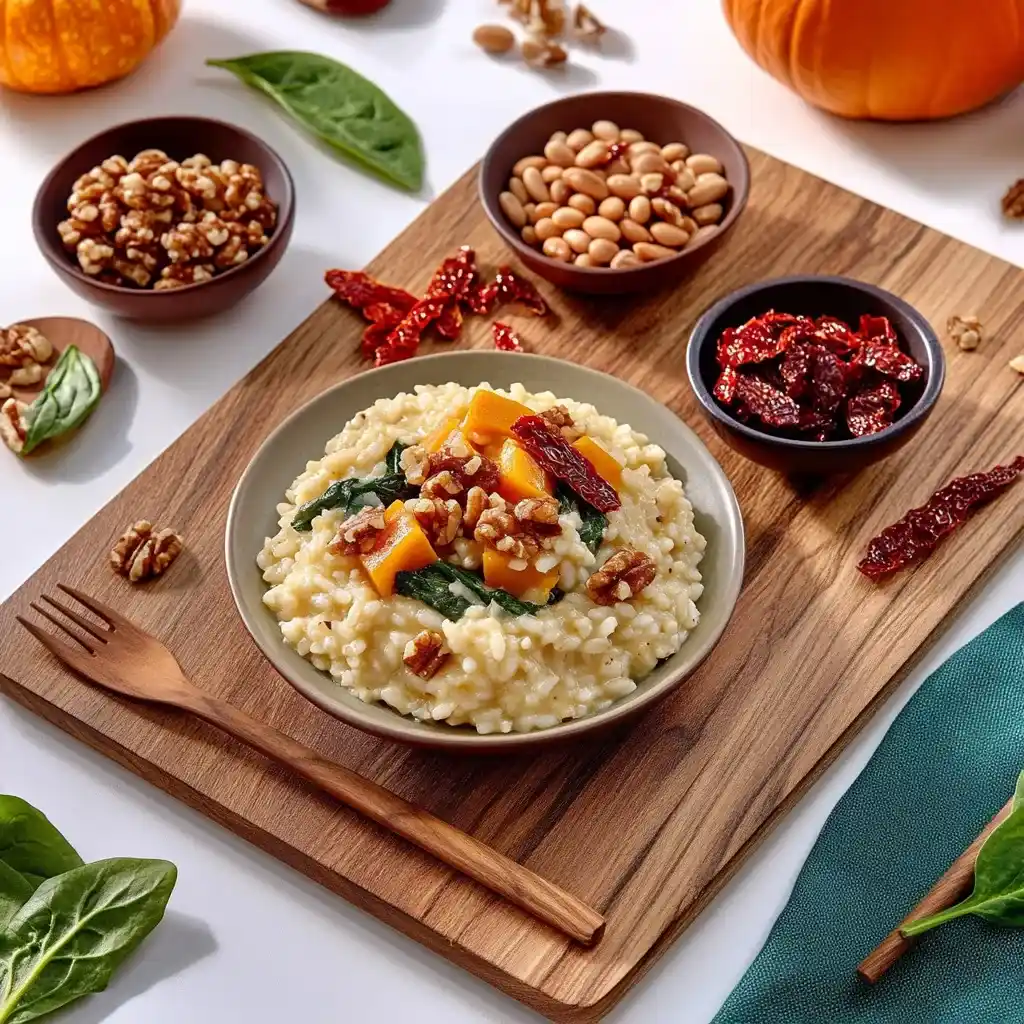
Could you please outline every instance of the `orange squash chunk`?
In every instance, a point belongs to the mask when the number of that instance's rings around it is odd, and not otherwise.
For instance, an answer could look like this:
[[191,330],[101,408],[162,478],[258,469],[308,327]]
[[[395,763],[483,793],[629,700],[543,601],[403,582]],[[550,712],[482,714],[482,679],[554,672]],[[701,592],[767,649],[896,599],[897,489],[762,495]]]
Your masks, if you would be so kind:
[[514,503],[526,498],[537,498],[551,495],[554,491],[554,479],[538,465],[531,455],[511,439],[505,439],[496,459],[499,471],[498,492],[507,500]]
[[397,500],[390,505],[384,515],[388,525],[380,534],[373,550],[361,557],[363,566],[380,596],[387,597],[393,595],[395,579],[398,572],[415,570],[437,561],[436,553],[415,517],[405,511],[403,501]]
[[529,593],[542,604],[559,580],[559,572],[557,568],[545,573],[540,572],[533,565],[528,565],[525,569],[517,570],[510,567],[512,559],[507,553],[486,547],[483,554],[483,564],[484,580],[487,586],[504,590],[516,597]]
[[470,403],[462,427],[463,432],[469,441],[478,448],[512,437],[511,426],[520,417],[531,414],[531,410],[520,403],[490,391],[477,391]]
[[452,434],[458,429],[465,411],[461,409],[458,414],[447,418],[441,425],[425,437],[419,444],[430,454],[435,454],[442,448]]
[[617,490],[621,487],[623,467],[614,457],[596,442],[587,436],[583,436],[576,441],[573,446],[592,464],[599,475]]

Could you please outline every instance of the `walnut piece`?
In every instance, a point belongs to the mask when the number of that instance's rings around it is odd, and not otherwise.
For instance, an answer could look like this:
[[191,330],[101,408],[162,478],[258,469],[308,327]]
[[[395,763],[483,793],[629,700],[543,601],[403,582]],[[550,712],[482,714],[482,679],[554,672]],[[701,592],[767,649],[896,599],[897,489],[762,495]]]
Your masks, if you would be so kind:
[[977,317],[973,316],[962,317],[955,314],[947,319],[947,333],[961,351],[972,351],[978,348],[983,336],[981,323]]
[[559,66],[566,62],[568,55],[564,48],[558,44],[544,39],[531,38],[524,41],[522,45],[522,55],[527,64],[533,67],[540,68]]
[[438,452],[429,455],[425,472],[427,477],[421,489],[421,496],[446,498],[461,496],[474,486],[480,487],[489,493],[497,488],[499,477],[498,468],[494,462],[470,449],[461,438],[457,437]]
[[139,520],[118,541],[110,553],[109,560],[113,569],[132,583],[140,583],[163,574],[183,550],[183,540],[174,530],[166,529],[157,531],[148,520]]
[[429,462],[429,454],[423,446],[414,444],[404,449],[400,455],[399,465],[409,484],[415,486],[422,485],[426,479]]
[[474,486],[469,489],[466,495],[465,509],[462,518],[463,528],[467,535],[471,535],[476,526],[483,511],[489,507],[489,495],[482,487]]
[[27,426],[24,415],[28,405],[13,398],[7,398],[0,407],[0,437],[9,449],[17,454],[22,451],[27,434]]
[[540,417],[559,432],[567,442],[571,444],[583,436],[583,432],[577,429],[569,411],[562,405],[556,405],[541,413]]
[[530,560],[543,549],[549,547],[553,537],[559,534],[561,529],[558,519],[559,509],[558,503],[554,498],[523,499],[512,509],[499,494],[491,494],[488,506],[481,511],[477,519],[473,535],[478,542],[507,554],[514,559]]
[[11,397],[13,393],[11,388],[5,381],[0,381],[0,402],[1,402]]
[[649,556],[629,548],[623,548],[610,557],[601,568],[594,572],[587,581],[586,587],[588,594],[594,602],[600,605],[613,605],[621,601],[627,601],[636,596],[654,580],[656,573],[654,562]]
[[606,26],[583,4],[577,4],[573,14],[573,33],[580,41],[590,44],[597,44],[606,31]]
[[440,632],[424,629],[408,642],[404,651],[403,661],[410,671],[424,679],[430,679],[440,670],[451,655],[444,647],[444,637]]
[[52,345],[45,335],[33,327],[23,324],[15,324],[4,330],[0,330],[0,366],[21,367],[31,363],[44,364],[50,361],[53,355]]
[[407,501],[404,506],[417,520],[432,543],[436,547],[444,547],[452,544],[459,533],[462,522],[462,509],[458,502],[451,498],[427,498],[421,497]]
[[523,528],[538,536],[553,536],[561,533],[561,527],[559,521],[560,503],[554,498],[545,496],[538,498],[528,498],[520,500],[513,509],[513,515]]
[[1003,215],[1010,219],[1024,219],[1024,179],[1019,179],[1009,187],[1002,200]]
[[342,523],[334,540],[328,547],[332,553],[354,556],[372,551],[377,541],[379,533],[387,527],[383,507],[367,507],[348,518]]

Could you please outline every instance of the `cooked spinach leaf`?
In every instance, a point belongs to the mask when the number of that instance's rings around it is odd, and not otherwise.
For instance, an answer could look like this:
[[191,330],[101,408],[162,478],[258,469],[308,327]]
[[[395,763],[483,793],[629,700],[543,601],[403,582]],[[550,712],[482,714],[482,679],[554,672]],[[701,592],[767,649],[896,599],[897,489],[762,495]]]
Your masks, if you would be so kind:
[[28,455],[42,443],[79,428],[94,410],[101,398],[101,384],[98,371],[92,359],[73,345],[65,349],[47,378],[44,388],[24,413],[27,426],[26,437],[20,455]]
[[903,935],[909,937],[918,935],[961,916],[972,914],[997,925],[1024,927],[1024,772],[1018,777],[1012,812],[991,834],[980,849],[976,862],[974,890],[970,896],[953,907],[909,924],[901,929]]
[[596,552],[602,541],[607,524],[607,517],[579,496],[564,483],[560,482],[557,488],[556,495],[559,501],[561,514],[567,514],[574,511],[579,515],[582,523],[579,533],[582,541],[592,552]]
[[504,590],[488,587],[478,574],[442,561],[438,561],[417,570],[399,572],[396,577],[396,590],[403,595],[420,600],[439,611],[445,618],[457,621],[471,605],[469,601],[451,593],[450,584],[454,582],[460,583],[476,595],[486,604],[493,602],[512,615],[536,614],[543,606],[520,600]]
[[450,582],[460,582],[487,603],[494,602],[506,611],[513,615],[535,614],[543,606],[520,600],[504,590],[488,587],[479,575],[446,562],[438,562],[439,571],[448,577]]
[[408,484],[404,474],[388,474],[379,477],[361,478],[354,477],[336,481],[323,494],[299,507],[292,520],[292,526],[299,532],[311,531],[313,519],[325,511],[336,508],[344,508],[347,514],[355,514],[365,505],[357,499],[367,494],[375,494],[383,505],[387,506],[396,500],[409,498],[415,495],[416,489]]
[[387,180],[409,190],[418,190],[422,184],[424,161],[419,133],[413,121],[377,86],[350,68],[326,56],[308,52],[279,51],[261,53],[225,60],[207,60],[208,65],[225,69],[245,83],[271,97],[301,125],[330,146]]
[[385,473],[395,475],[402,473],[401,464],[401,456],[403,451],[410,446],[402,442],[396,440],[388,452],[385,461]]

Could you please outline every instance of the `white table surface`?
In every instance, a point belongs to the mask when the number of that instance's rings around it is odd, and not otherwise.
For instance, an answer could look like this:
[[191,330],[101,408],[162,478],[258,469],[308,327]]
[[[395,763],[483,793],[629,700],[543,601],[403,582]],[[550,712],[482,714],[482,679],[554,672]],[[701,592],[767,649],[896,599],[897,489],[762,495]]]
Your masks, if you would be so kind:
[[[499,17],[492,0],[395,0],[386,15],[363,23],[329,20],[291,0],[188,0],[183,21],[141,72],[113,88],[63,99],[0,95],[0,177],[4,230],[0,253],[0,322],[58,313],[93,318],[112,334],[122,361],[115,385],[83,435],[64,453],[23,464],[0,453],[0,599],[9,594],[323,299],[322,271],[328,266],[361,267],[478,157],[498,129],[522,112],[561,93],[609,87],[663,92],[702,106],[743,140],[1017,264],[1024,254],[1019,228],[1001,221],[997,203],[1007,184],[1024,173],[1023,95],[951,123],[897,127],[846,123],[811,110],[753,66],[735,44],[714,0],[594,0],[601,17],[626,31],[629,42],[612,57],[583,56],[563,75],[543,75],[484,58],[468,41],[475,25]],[[0,787],[42,807],[88,858],[121,855],[165,857],[179,864],[180,877],[166,921],[109,988],[68,1015],[69,1024],[152,1024],[362,1020],[431,1022],[530,1021],[537,1016],[6,701],[0,704]],[[167,113],[204,113],[245,125],[281,151],[298,181],[298,217],[293,242],[279,269],[243,307],[200,325],[158,330],[114,321],[73,296],[53,275],[33,246],[29,213],[36,187],[56,158],[81,139],[121,120]],[[1019,551],[963,612],[910,681],[609,1019],[705,1024],[759,948],[827,814],[870,755],[896,711],[928,671],[1024,596],[1024,559]],[[318,50],[346,61],[382,85],[419,122],[429,158],[428,187],[420,197],[405,197],[329,157],[266,103],[202,60],[282,48]]]

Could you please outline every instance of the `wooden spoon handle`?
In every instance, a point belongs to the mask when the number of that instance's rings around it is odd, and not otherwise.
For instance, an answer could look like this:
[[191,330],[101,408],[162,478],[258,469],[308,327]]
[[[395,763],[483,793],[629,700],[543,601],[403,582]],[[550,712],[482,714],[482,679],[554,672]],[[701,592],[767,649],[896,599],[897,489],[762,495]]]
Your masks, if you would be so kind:
[[184,707],[269,757],[285,765],[310,782],[393,833],[398,834],[560,932],[587,946],[596,943],[605,929],[605,919],[585,903],[526,868],[433,815],[341,765],[326,760],[311,749],[227,703],[197,689]]
[[990,821],[983,831],[954,862],[893,932],[888,935],[877,948],[858,965],[858,974],[866,981],[874,984],[907,950],[913,941],[906,939],[899,930],[911,922],[925,918],[953,906],[966,896],[972,888],[975,864],[980,849],[991,833],[1011,812],[1013,804],[1012,797]]

